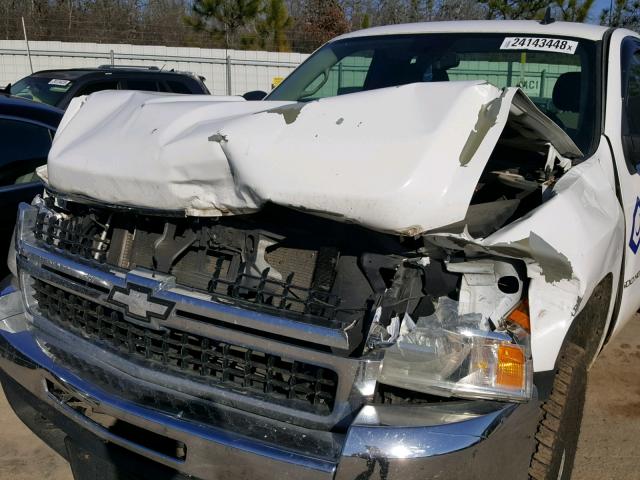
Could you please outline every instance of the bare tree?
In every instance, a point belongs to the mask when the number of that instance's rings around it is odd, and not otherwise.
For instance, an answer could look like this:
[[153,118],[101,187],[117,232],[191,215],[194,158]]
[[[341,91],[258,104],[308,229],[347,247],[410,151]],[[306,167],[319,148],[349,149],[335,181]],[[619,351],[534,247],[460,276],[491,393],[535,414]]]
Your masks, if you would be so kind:
[[381,0],[379,3],[378,8],[373,17],[374,24],[379,25],[393,24],[406,23],[408,20],[409,14],[408,16],[409,9],[406,1],[402,0]]
[[305,32],[305,45],[306,49],[314,49],[334,37],[350,30],[350,25],[340,4],[335,0],[307,0],[304,8],[302,17],[298,21],[296,27]]
[[472,0],[443,0],[438,6],[433,15],[433,20],[474,20],[486,18],[486,13],[485,9],[478,1]]
[[490,19],[492,18],[505,19],[529,19],[536,18],[542,15],[549,4],[549,0],[480,0],[480,3],[486,5],[486,17]]

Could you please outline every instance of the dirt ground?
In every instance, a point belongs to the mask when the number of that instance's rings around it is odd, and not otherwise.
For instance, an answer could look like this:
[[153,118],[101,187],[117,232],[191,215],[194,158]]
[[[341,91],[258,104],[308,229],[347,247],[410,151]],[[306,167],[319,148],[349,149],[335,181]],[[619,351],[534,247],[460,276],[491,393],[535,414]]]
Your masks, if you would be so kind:
[[582,424],[580,440],[572,480],[636,480],[640,479],[640,457],[638,450],[640,431],[640,315],[636,315],[620,334],[607,346],[590,371],[588,384],[586,408]]
[[[640,461],[637,448],[640,431],[640,314],[634,319],[616,339],[608,345],[590,372],[585,413],[573,476],[573,480],[640,480]],[[11,410],[4,397],[0,395],[0,480],[30,480],[34,479],[71,480],[70,469],[66,462],[51,450],[20,423]]]

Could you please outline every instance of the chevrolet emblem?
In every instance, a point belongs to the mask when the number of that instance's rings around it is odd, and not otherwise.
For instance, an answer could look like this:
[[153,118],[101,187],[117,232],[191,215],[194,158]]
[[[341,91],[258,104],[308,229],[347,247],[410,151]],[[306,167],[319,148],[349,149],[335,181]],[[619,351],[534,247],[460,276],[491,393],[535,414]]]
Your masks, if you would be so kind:
[[149,322],[154,318],[164,320],[167,318],[175,303],[164,300],[153,298],[151,289],[131,284],[127,284],[127,288],[113,287],[108,297],[108,301],[124,309],[126,315],[134,319]]

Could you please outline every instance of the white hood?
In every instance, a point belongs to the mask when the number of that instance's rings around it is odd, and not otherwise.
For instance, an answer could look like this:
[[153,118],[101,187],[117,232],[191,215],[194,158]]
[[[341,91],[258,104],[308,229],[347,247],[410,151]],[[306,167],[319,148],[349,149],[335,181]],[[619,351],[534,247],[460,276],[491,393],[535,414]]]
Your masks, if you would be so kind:
[[306,103],[274,102],[244,102],[240,97],[168,96],[138,92],[101,92],[74,101],[66,113],[49,155],[48,172],[43,175],[52,190],[117,205],[177,211],[193,216],[215,216],[257,211],[267,201],[387,232],[415,234],[461,221],[465,216],[477,182],[507,122],[531,142],[552,143],[560,155],[577,156],[581,152],[559,127],[538,111],[520,90],[512,88],[502,90],[482,82],[442,82],[414,84],[353,94]]

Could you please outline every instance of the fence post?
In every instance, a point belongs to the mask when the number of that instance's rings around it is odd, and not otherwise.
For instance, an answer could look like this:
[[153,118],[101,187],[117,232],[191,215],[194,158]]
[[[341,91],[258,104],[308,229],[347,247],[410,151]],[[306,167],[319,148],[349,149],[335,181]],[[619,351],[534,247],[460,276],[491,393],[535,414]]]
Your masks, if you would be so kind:
[[28,60],[29,60],[30,71],[33,75],[33,67],[30,50],[26,27],[25,24],[24,16],[21,17],[24,37],[27,51]]
[[110,58],[111,66],[114,67],[115,65],[115,58],[114,51],[112,48],[110,51]]
[[231,81],[232,83],[231,66],[232,66],[231,61],[231,57],[227,54],[226,61],[226,94],[230,96],[231,94],[232,96],[232,86]]

